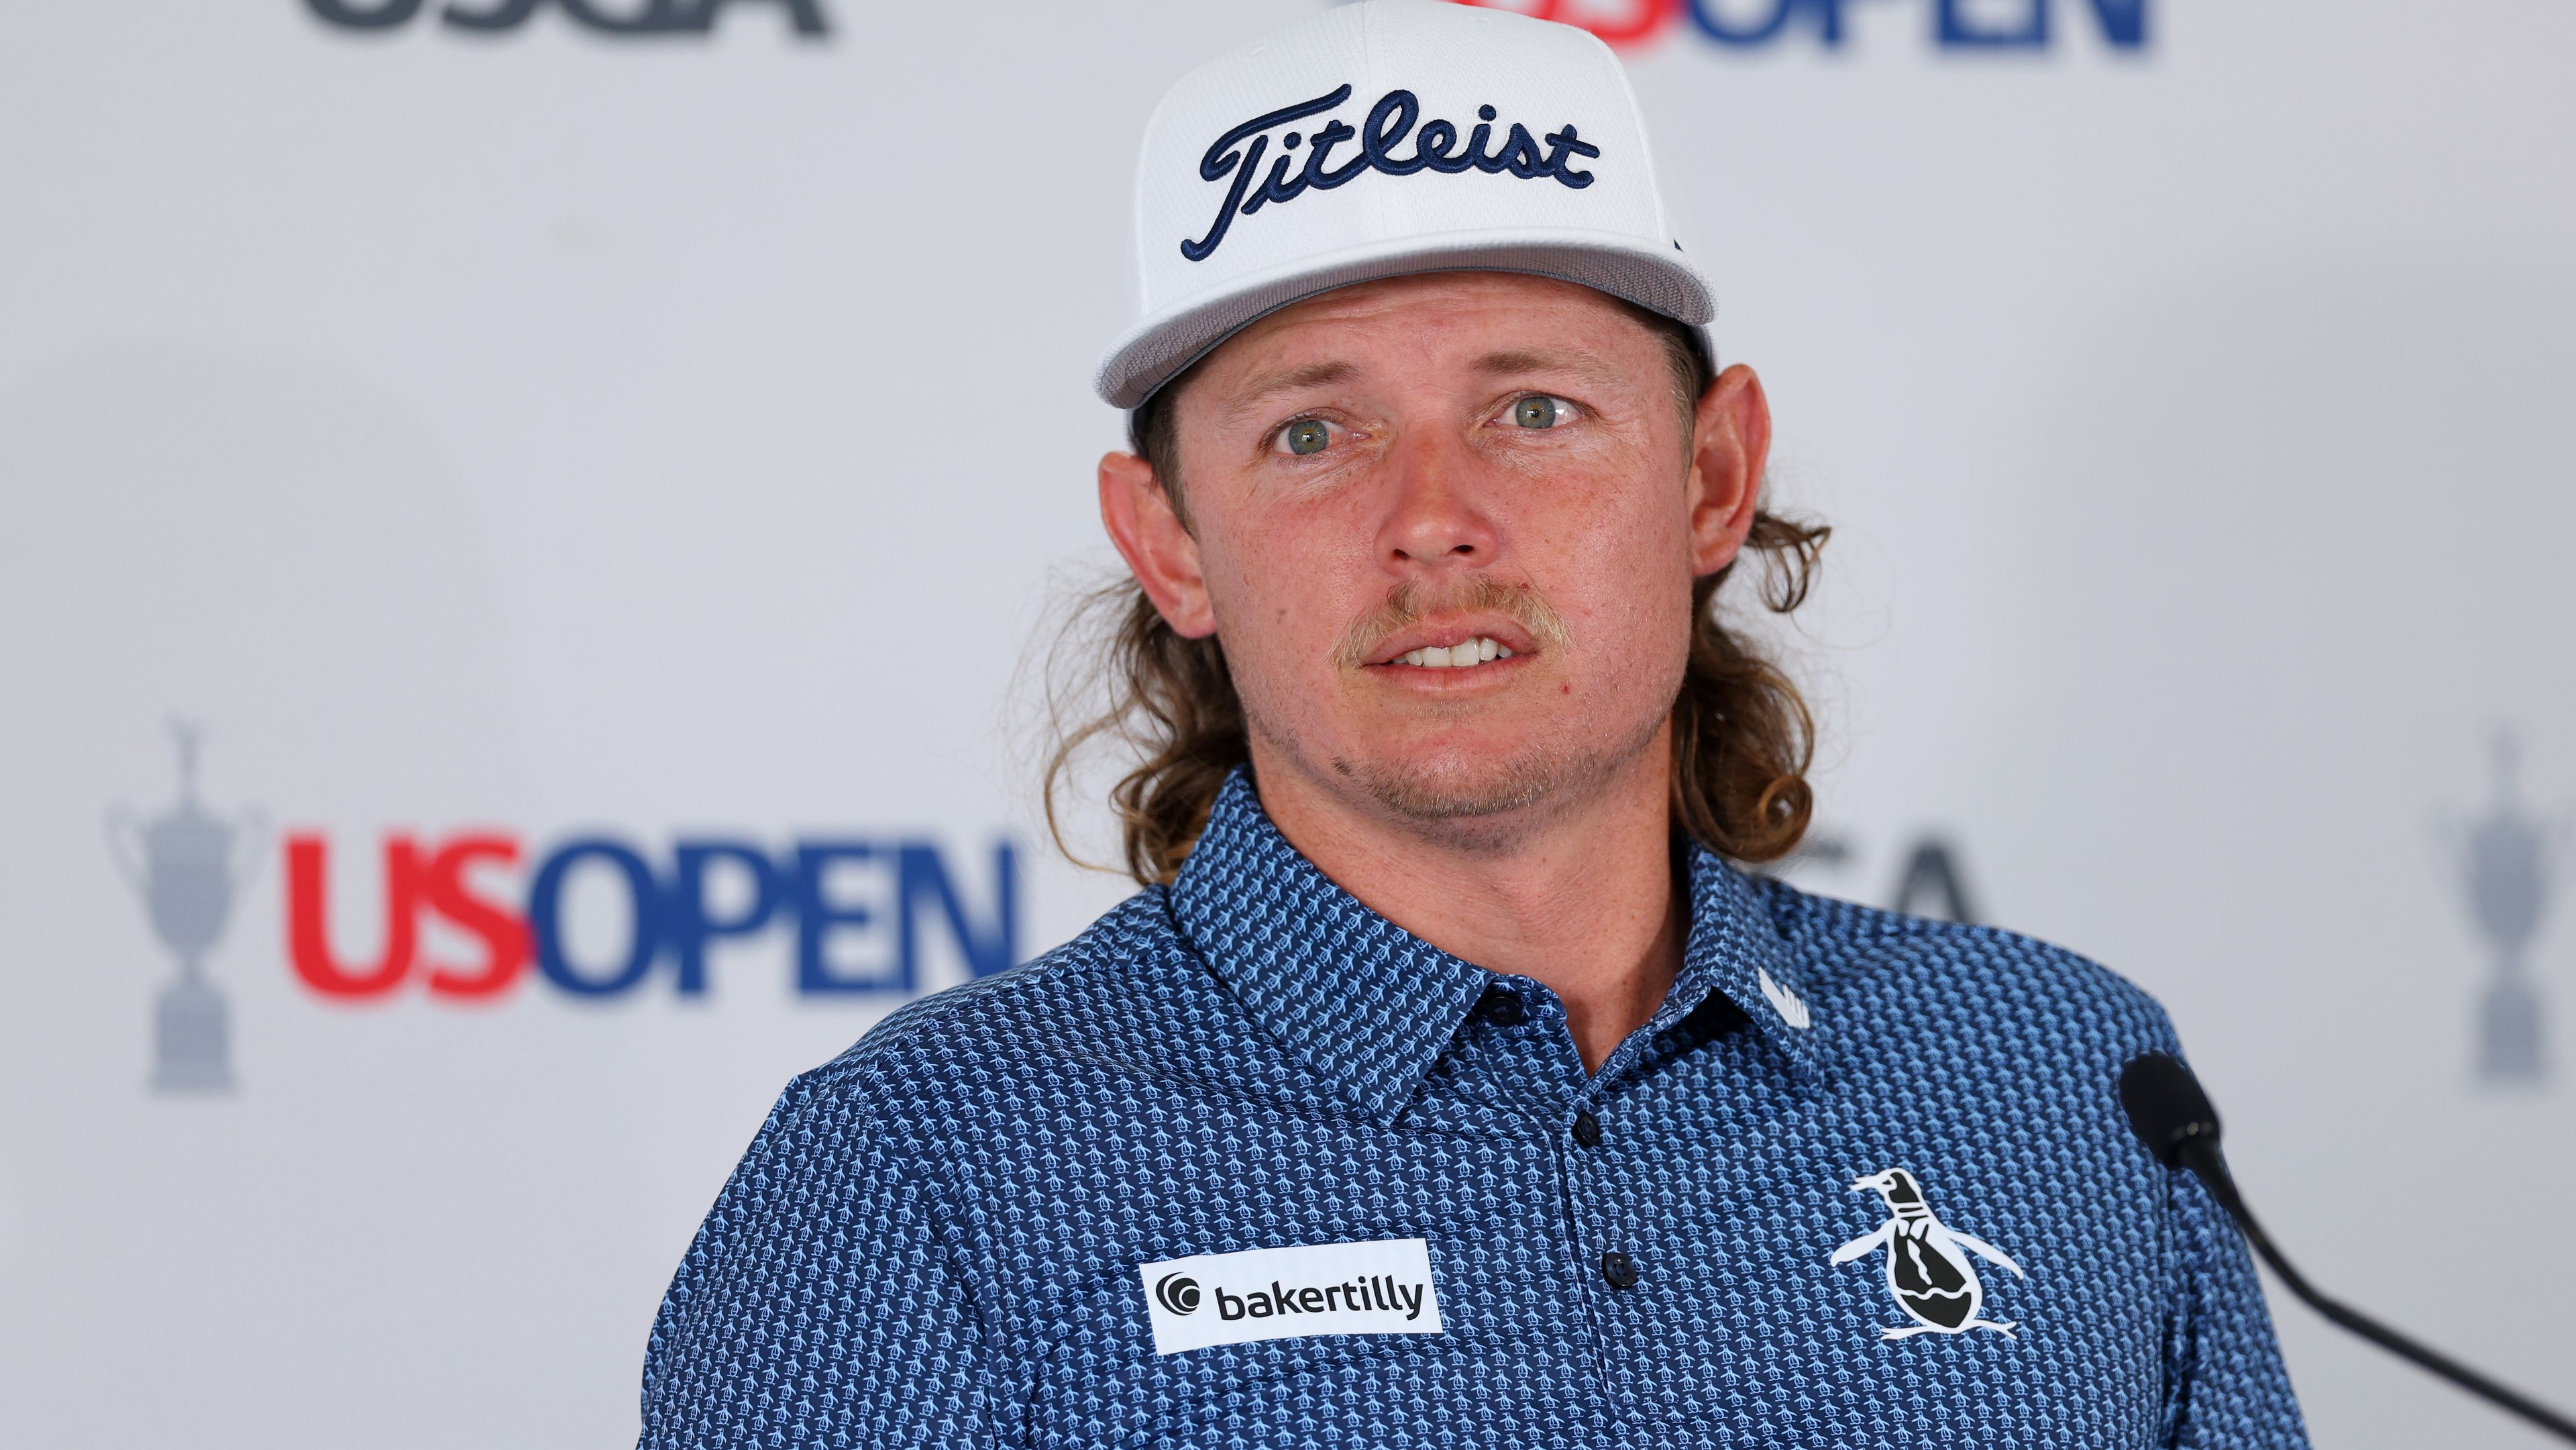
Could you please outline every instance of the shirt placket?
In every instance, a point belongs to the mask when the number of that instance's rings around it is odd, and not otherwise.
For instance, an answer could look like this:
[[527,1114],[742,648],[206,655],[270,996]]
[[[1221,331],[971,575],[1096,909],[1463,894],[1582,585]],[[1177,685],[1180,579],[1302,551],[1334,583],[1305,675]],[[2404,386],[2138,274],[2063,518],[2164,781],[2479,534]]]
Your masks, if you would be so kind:
[[1559,1240],[1581,1288],[1600,1391],[1615,1421],[1632,1426],[1641,1409],[1619,1368],[1633,1356],[1648,1353],[1638,1295],[1651,1292],[1653,1268],[1623,1231],[1645,1210],[1633,1200],[1646,1189],[1652,1146],[1617,1129],[1622,1099],[1679,1049],[1683,1018],[1708,995],[1704,986],[1677,992],[1656,1017],[1616,1049],[1598,1074],[1585,1074],[1561,1002],[1543,985],[1506,978],[1479,1001],[1471,1043],[1472,1075],[1516,1104],[1521,1130],[1544,1136],[1559,1186],[1552,1211]]
[[1654,1144],[1624,1127],[1621,1110],[1654,1071],[1684,1047],[1681,1023],[1708,995],[1705,985],[1680,984],[1656,1016],[1613,1050],[1600,1071],[1583,1080],[1553,1124],[1552,1138],[1565,1192],[1566,1232],[1579,1249],[1581,1277],[1591,1301],[1604,1392],[1622,1422],[1634,1427],[1644,1410],[1622,1368],[1637,1357],[1657,1352],[1645,1328],[1644,1298],[1657,1292],[1658,1265],[1629,1232],[1650,1210],[1638,1197],[1651,1190]]
[[1519,977],[1499,977],[1477,1003],[1444,1070],[1434,1075],[1442,1084],[1436,1096],[1448,1104],[1434,1113],[1462,1127],[1471,1124],[1542,1148],[1553,1179],[1547,1202],[1527,1204],[1529,1228],[1550,1240],[1549,1251],[1576,1292],[1571,1317],[1581,1324],[1591,1352],[1592,1393],[1597,1394],[1608,1424],[1624,1423],[1629,1413],[1614,1389],[1606,1347],[1597,1233],[1577,1206],[1576,1168],[1563,1152],[1568,1126],[1587,1100],[1589,1087],[1560,1002],[1546,987]]

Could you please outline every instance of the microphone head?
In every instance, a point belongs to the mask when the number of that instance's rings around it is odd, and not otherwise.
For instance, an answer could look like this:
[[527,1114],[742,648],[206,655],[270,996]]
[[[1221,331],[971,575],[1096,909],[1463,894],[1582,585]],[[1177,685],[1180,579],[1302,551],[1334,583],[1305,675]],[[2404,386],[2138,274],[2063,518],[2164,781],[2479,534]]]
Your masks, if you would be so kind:
[[2221,1129],[2213,1105],[2189,1069],[2170,1055],[2152,1051],[2133,1058],[2123,1069],[2119,1085],[2121,1099],[2134,1132],[2155,1156],[2168,1167],[2179,1166],[2183,1148],[2198,1139],[2215,1146]]

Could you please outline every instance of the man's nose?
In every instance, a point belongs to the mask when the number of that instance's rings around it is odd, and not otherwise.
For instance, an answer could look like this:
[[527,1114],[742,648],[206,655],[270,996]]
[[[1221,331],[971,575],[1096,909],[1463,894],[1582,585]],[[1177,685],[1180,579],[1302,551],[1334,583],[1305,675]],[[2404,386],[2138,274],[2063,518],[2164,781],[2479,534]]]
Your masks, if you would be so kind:
[[1411,574],[1426,569],[1485,567],[1495,561],[1501,539],[1478,489],[1479,462],[1463,442],[1425,429],[1401,441],[1388,459],[1390,498],[1378,541],[1378,557],[1391,574]]

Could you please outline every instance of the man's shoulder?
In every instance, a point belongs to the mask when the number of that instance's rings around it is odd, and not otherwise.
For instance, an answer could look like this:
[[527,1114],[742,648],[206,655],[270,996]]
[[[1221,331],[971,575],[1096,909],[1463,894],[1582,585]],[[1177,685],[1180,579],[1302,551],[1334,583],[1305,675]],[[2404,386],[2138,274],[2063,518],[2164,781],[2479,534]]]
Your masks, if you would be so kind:
[[2173,1029],[2163,1007],[2145,989],[2095,960],[2056,944],[2004,928],[1914,916],[1805,892],[1775,879],[1758,883],[1776,928],[1798,963],[1818,1006],[1841,1005],[1846,1016],[1888,1031],[1909,1023],[1975,1029],[1974,1036],[2000,1042],[2052,1037],[2062,1041],[2094,1041],[2121,1051],[2172,1050]]
[[1105,1064],[1131,1059],[1140,1069],[1179,1046],[1221,1006],[1222,991],[1173,925],[1165,887],[1148,887],[1111,910],[1071,940],[1015,968],[917,999],[895,1010],[834,1059],[798,1078],[806,1093],[873,1098],[881,1108],[938,1113],[971,1096],[1060,1078],[1073,1059]]

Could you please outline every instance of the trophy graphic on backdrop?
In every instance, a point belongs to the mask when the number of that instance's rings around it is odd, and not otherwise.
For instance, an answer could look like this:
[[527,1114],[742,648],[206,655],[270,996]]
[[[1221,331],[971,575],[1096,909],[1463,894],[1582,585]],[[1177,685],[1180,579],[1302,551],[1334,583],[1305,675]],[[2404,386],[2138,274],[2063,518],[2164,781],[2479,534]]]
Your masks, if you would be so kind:
[[201,728],[175,719],[170,723],[178,749],[180,788],[178,801],[147,823],[126,807],[111,807],[106,820],[111,855],[141,897],[154,932],[180,963],[180,976],[160,991],[155,1006],[153,1090],[176,1093],[223,1091],[233,1087],[227,1003],[203,969],[258,856],[265,825],[255,810],[229,822],[209,812],[197,797],[197,773]]
[[2473,920],[2492,951],[2494,969],[2478,1005],[2475,1074],[2483,1083],[2513,1086],[2537,1085],[2549,1071],[2542,1002],[2529,976],[2529,953],[2546,909],[2554,866],[2550,827],[2525,812],[2519,802],[2519,747],[2510,731],[2499,728],[2492,743],[2495,799],[2488,813],[2453,835],[2455,856],[2463,877]]

